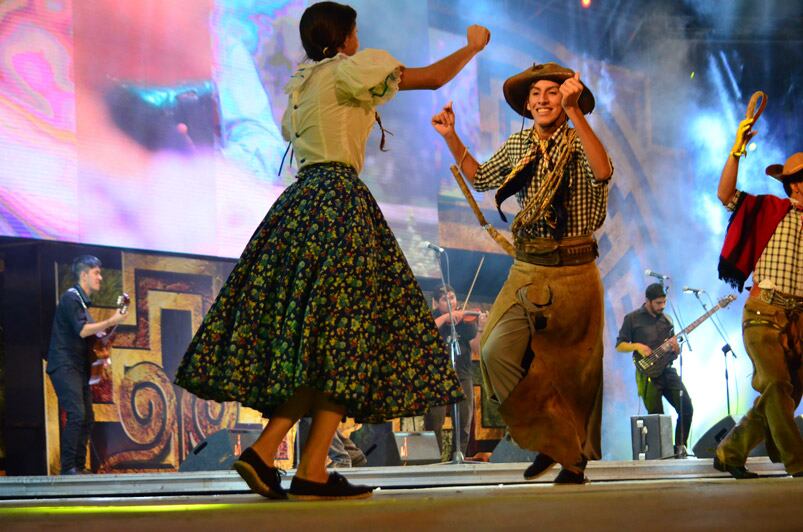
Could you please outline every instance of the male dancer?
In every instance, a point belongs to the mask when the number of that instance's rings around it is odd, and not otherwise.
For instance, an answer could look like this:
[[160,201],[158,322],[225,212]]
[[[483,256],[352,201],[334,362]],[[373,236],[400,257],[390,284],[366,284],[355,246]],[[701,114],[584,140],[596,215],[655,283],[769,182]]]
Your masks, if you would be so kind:
[[740,123],[735,143],[722,172],[718,188],[718,198],[733,214],[730,221],[719,263],[719,277],[741,290],[752,272],[754,282],[743,310],[743,340],[754,367],[752,385],[760,394],[753,406],[717,447],[713,467],[740,479],[758,477],[744,466],[749,452],[764,439],[771,459],[783,462],[787,472],[796,477],[803,477],[803,439],[794,421],[794,413],[803,392],[803,273],[803,151],[789,157],[784,165],[776,164],[768,166],[765,173],[782,182],[788,198],[781,198],[771,195],[753,195],[737,190],[736,183],[740,156],[744,146],[756,134],[752,130],[754,119],[745,119]]
[[516,257],[508,278],[493,305],[482,339],[481,358],[484,380],[501,406],[500,411],[512,437],[520,446],[540,452],[524,474],[527,479],[537,478],[558,461],[563,468],[554,481],[560,483],[584,483],[586,460],[599,458],[602,379],[602,334],[603,316],[602,285],[594,259],[599,255],[593,232],[601,227],[606,215],[607,185],[613,170],[608,154],[584,116],[594,110],[594,97],[576,72],[555,63],[535,65],[505,81],[503,91],[507,102],[519,115],[536,120],[533,128],[513,134],[486,163],[479,164],[455,133],[455,116],[449,104],[432,121],[433,126],[444,138],[459,167],[478,192],[497,188],[496,201],[501,214],[501,202],[515,194],[522,209],[512,223]]

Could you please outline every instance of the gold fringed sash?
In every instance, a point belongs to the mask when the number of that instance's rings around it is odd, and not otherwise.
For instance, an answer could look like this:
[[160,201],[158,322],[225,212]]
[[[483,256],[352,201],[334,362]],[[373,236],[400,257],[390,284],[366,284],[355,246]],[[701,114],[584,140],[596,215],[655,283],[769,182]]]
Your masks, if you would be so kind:
[[540,183],[538,189],[516,216],[511,225],[511,230],[514,235],[518,235],[520,229],[527,225],[544,220],[552,227],[556,226],[552,217],[552,202],[560,186],[566,165],[574,152],[574,145],[577,132],[573,129],[567,129],[563,141],[558,147],[557,152],[553,154],[555,161],[553,167]]

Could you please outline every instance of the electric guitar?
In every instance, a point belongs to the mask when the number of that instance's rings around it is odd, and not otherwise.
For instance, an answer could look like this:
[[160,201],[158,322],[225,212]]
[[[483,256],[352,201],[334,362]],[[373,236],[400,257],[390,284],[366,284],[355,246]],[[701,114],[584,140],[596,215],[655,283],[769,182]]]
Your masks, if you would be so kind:
[[[91,363],[89,384],[94,385],[99,383],[110,365],[110,359],[112,347],[112,343],[117,326],[115,325],[97,333],[93,336],[89,337],[89,358]],[[118,296],[116,307],[123,315],[127,312],[130,302],[130,298],[128,294],[124,293]]]
[[673,349],[673,341],[674,341],[692,331],[719,310],[727,306],[736,299],[735,295],[731,294],[719,300],[718,304],[690,324],[681,331],[672,337],[666,340],[648,355],[642,357],[635,362],[638,370],[642,373],[651,378],[659,377],[663,371],[677,356]]

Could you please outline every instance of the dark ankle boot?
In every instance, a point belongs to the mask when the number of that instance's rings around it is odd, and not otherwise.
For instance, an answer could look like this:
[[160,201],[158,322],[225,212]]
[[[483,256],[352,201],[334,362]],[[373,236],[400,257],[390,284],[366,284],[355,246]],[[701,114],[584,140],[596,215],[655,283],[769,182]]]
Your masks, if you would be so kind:
[[585,476],[584,472],[576,473],[564,468],[563,467],[556,477],[554,481],[555,484],[583,484],[588,482],[588,478]]
[[720,471],[729,473],[733,477],[737,479],[747,479],[758,478],[759,475],[747,469],[744,465],[736,466],[726,464],[720,460],[716,455],[713,461],[713,467]]
[[543,453],[538,453],[535,458],[532,464],[525,470],[523,475],[526,480],[532,480],[538,478],[546,472],[556,463],[554,459]]

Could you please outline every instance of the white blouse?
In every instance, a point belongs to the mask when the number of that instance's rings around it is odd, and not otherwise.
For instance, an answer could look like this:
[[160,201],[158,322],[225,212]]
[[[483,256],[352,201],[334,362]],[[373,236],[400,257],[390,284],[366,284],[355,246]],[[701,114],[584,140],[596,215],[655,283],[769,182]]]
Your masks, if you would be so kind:
[[367,139],[375,120],[375,107],[388,101],[397,93],[401,77],[401,63],[384,50],[366,49],[349,56],[342,54],[314,63],[307,63],[300,66],[285,87],[285,91],[289,96],[289,103],[282,120],[282,133],[284,138],[292,143],[296,160],[299,168],[319,162],[340,162],[353,166],[358,173],[362,170]]

